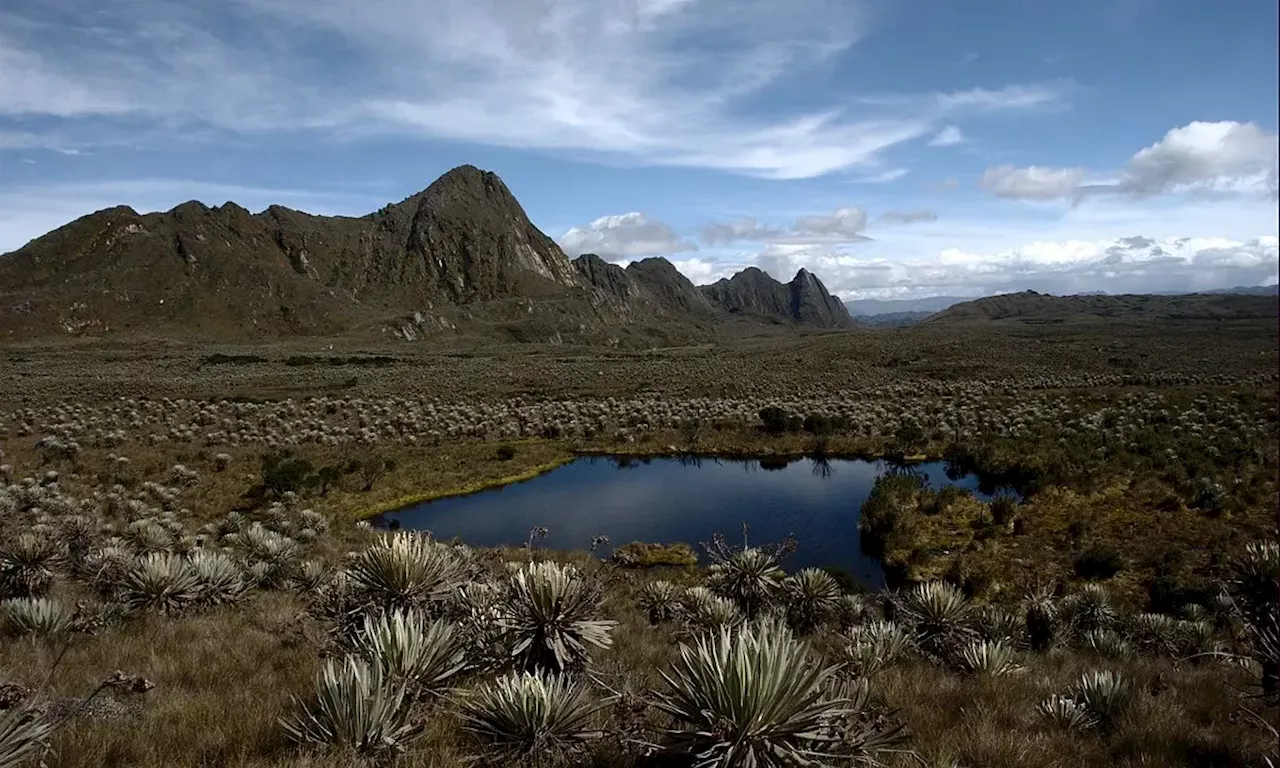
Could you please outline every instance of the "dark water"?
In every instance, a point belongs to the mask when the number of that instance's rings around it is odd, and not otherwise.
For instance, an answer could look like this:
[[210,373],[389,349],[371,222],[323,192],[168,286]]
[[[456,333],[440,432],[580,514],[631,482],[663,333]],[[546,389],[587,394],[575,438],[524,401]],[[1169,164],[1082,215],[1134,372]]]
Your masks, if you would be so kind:
[[[800,547],[783,562],[788,571],[811,566],[835,566],[846,570],[868,586],[881,587],[885,576],[878,562],[860,551],[858,514],[877,476],[892,469],[883,462],[837,460],[821,463],[802,458],[779,468],[766,469],[756,460],[667,459],[635,460],[628,467],[615,458],[584,458],[528,481],[467,496],[436,500],[383,516],[381,525],[398,521],[403,528],[429,530],[440,540],[455,537],[475,546],[522,545],[533,526],[545,526],[550,534],[535,545],[558,549],[588,548],[594,535],[606,535],[617,547],[632,541],[689,543],[703,557],[699,544],[720,531],[733,543],[740,543],[742,522],[748,523],[751,544],[769,544],[793,533]],[[948,477],[942,462],[914,465],[910,471],[927,477],[930,487],[959,486],[987,499],[974,475]]]

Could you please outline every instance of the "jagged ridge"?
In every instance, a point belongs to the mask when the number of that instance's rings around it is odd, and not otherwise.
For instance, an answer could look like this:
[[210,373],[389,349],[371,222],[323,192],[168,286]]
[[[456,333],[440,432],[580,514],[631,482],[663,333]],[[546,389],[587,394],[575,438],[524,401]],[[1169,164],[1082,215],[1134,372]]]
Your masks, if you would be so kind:
[[604,328],[614,324],[674,322],[710,325],[729,313],[751,315],[754,319],[826,328],[849,327],[848,312],[834,313],[832,299],[817,279],[803,270],[787,287],[762,273],[736,282],[727,295],[711,286],[698,289],[664,259],[647,259],[623,269],[590,255],[571,262],[555,242],[535,227],[499,176],[467,165],[449,171],[421,192],[363,217],[324,217],[273,205],[256,215],[231,202],[212,208],[191,200],[163,213],[140,214],[123,205],[84,216],[0,258],[0,338],[33,338],[45,335],[142,331],[162,335],[182,333],[231,338],[293,334],[330,334],[410,315],[419,327],[457,328],[456,320],[529,325],[529,315],[542,315],[566,329]]

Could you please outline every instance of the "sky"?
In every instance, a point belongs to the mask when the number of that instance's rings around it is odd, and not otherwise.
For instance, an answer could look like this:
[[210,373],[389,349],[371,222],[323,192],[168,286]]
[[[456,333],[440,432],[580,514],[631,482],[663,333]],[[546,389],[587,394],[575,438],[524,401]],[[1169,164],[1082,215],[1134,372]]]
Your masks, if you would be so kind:
[[1031,289],[1046,292],[1193,290],[1277,283],[1278,68],[1276,0],[532,0],[57,0],[7,0],[0,8],[0,253],[93,211],[119,204],[153,212],[194,198],[212,206],[232,200],[254,211],[275,203],[320,214],[362,215],[418,192],[450,168],[467,163],[498,173],[539,227],[573,256],[592,251],[618,264],[664,256],[700,285],[753,265],[786,282],[803,266],[846,300],[970,296]]

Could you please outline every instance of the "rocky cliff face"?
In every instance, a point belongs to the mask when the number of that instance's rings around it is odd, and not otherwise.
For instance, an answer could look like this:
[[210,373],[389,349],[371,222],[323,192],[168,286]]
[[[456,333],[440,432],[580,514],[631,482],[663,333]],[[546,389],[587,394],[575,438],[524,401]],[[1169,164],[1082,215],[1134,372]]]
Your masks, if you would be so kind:
[[815,275],[801,268],[788,286],[791,298],[791,318],[797,322],[823,328],[852,328],[855,324],[844,303],[829,294],[825,287]]
[[757,268],[750,267],[727,279],[723,279],[701,289],[712,302],[730,313],[750,315],[771,321],[797,323],[820,328],[849,328],[855,325],[843,303],[830,295],[820,281],[806,270],[801,269],[790,283],[784,285]]

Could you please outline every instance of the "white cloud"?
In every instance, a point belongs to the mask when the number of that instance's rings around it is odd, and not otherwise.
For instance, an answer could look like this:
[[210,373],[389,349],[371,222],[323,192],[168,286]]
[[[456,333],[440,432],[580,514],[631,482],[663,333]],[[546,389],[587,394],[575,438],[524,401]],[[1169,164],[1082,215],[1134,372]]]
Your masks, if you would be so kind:
[[1102,194],[1122,194],[1138,198],[1170,193],[1200,192],[1256,194],[1276,198],[1278,170],[1280,166],[1280,137],[1252,123],[1221,122],[1195,122],[1170,130],[1161,140],[1135,153],[1114,180],[1083,185],[1087,172],[1080,168],[1017,167],[1005,165],[987,169],[979,185],[1000,197],[1042,200],[1074,197],[1078,200]]
[[[718,169],[769,178],[806,178],[859,167],[874,168],[884,150],[938,131],[946,117],[960,112],[1022,109],[1056,100],[1055,87],[1026,85],[907,97],[911,103],[853,104],[836,98],[791,112],[761,111],[757,102],[765,89],[791,86],[855,45],[868,29],[862,3],[849,0],[631,0],[607,4],[589,0],[430,0],[231,0],[197,5],[169,0],[65,0],[52,15],[46,2],[20,0],[0,13],[0,115],[112,118],[116,134],[161,125],[170,141],[201,125],[239,132],[318,130],[341,137],[391,133],[625,159],[644,163]],[[83,143],[95,143],[111,132],[82,127],[69,129]]]
[[956,126],[952,125],[948,125],[936,134],[929,142],[929,146],[940,147],[945,147],[958,145],[964,143],[966,140],[961,130]]
[[850,243],[863,242],[871,239],[862,234],[867,224],[867,216],[861,209],[854,207],[841,207],[831,214],[799,216],[790,227],[784,228],[762,224],[753,218],[745,218],[726,223],[714,223],[702,229],[702,240],[709,245],[721,243],[745,241],[767,242],[774,244],[805,245],[820,243]]
[[606,259],[626,260],[698,250],[696,243],[680,238],[666,223],[648,218],[638,211],[624,214],[600,217],[583,227],[573,227],[561,237],[559,243],[564,251],[572,257],[587,253],[594,253]]
[[1003,110],[1012,109],[1023,109],[1048,105],[1058,102],[1061,97],[1062,85],[1012,85],[997,89],[978,88],[937,95],[937,101],[943,107],[949,109]]
[[1061,199],[1069,195],[1079,186],[1086,176],[1086,170],[1079,168],[1063,168],[1059,169],[1037,166],[1018,168],[1011,165],[1001,165],[986,170],[978,182],[980,187],[999,197],[1016,199],[1045,200]]
[[1015,112],[1059,107],[1064,105],[1067,94],[1076,87],[1072,82],[1065,81],[1043,83],[1010,85],[994,89],[979,87],[964,90],[923,94],[881,94],[858,97],[857,102],[864,105],[902,107],[922,109],[938,120],[954,115],[1008,111]]
[[889,183],[901,178],[909,173],[909,170],[904,168],[892,168],[882,172],[851,180],[856,183],[878,184]]
[[1219,191],[1273,191],[1280,157],[1280,138],[1253,123],[1224,122],[1196,122],[1171,130],[1159,141],[1139,151],[1129,162],[1115,190],[1138,195],[1147,195],[1196,189]]
[[917,223],[925,223],[937,221],[938,217],[935,211],[927,209],[896,211],[887,211],[879,216],[878,221],[888,224],[896,224],[903,225]]

